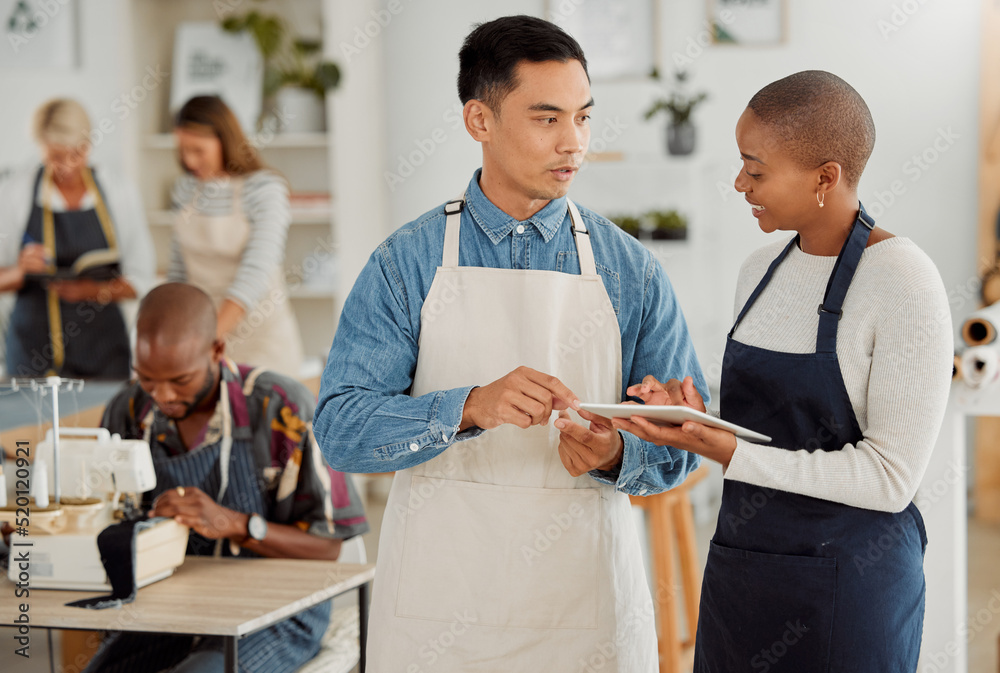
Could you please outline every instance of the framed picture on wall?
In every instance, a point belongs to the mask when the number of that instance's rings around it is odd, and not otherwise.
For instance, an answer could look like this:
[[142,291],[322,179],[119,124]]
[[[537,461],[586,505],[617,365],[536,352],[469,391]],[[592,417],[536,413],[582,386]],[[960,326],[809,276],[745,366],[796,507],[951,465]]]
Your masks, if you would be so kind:
[[43,0],[0,0],[0,19],[3,29],[3,46],[0,50],[0,68],[46,68],[69,69],[76,68],[79,62],[78,56],[76,6],[75,0],[64,0],[60,2],[47,2]]
[[786,36],[786,0],[708,0],[709,17],[712,27],[713,41],[718,44],[761,46],[774,45],[784,43]]
[[629,78],[647,78],[658,60],[658,42],[656,38],[656,27],[658,23],[657,0],[546,0],[545,9],[546,18],[564,29],[578,41],[586,54],[589,74],[593,80],[611,80]]
[[173,70],[170,97],[170,115],[174,115],[191,97],[202,95],[215,95],[220,97],[234,112],[245,132],[254,134],[262,110],[263,66],[262,58],[251,35],[246,32],[235,34],[226,32],[216,22],[186,22],[179,25],[176,31],[173,59]]

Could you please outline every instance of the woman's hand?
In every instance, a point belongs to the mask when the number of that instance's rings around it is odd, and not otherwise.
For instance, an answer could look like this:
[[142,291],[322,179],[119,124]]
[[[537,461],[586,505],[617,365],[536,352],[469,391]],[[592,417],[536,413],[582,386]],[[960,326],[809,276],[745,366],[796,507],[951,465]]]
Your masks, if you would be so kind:
[[241,304],[230,298],[226,298],[222,302],[217,314],[217,331],[216,338],[223,339],[233,331],[240,323],[246,314],[246,310]]
[[17,267],[25,274],[45,274],[48,270],[50,261],[44,246],[38,243],[28,243],[21,250],[18,259]]
[[[629,419],[613,418],[613,426],[619,430],[626,431],[646,441],[663,446],[670,446],[697,454],[720,463],[727,469],[736,448],[736,436],[727,431],[709,427],[693,421],[687,421],[680,426],[661,425],[639,416],[633,416]],[[628,395],[641,398],[646,404],[659,405],[684,406],[703,412],[707,411],[703,399],[696,389],[690,376],[681,381],[673,379],[661,384],[654,376],[646,376],[641,384],[630,386],[626,391]]]
[[52,281],[49,286],[54,290],[61,300],[68,302],[97,302],[105,304],[111,302],[111,293],[107,286],[109,284],[87,279],[79,279],[75,280],[66,280]]
[[686,406],[702,412],[706,411],[703,399],[694,385],[692,377],[688,376],[682,381],[672,379],[663,384],[654,377],[650,375],[644,378],[642,383],[631,386],[626,391],[627,395],[641,398],[645,404],[657,405]]
[[629,432],[644,440],[663,446],[670,446],[697,454],[720,463],[724,468],[728,468],[736,448],[736,439],[733,433],[704,425],[693,421],[686,421],[680,426],[658,425],[641,416],[633,416],[629,419],[613,418],[613,426],[619,430]]
[[68,302],[96,302],[105,305],[114,302],[135,298],[136,294],[134,289],[128,281],[123,278],[117,278],[110,281],[97,281],[88,279],[63,280],[50,282],[50,286],[57,293],[61,300]]

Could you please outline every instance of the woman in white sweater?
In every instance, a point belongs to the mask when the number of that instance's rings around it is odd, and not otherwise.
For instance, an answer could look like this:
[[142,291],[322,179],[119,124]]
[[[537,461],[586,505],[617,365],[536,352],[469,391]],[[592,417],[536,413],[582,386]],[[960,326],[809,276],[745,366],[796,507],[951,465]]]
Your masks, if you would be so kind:
[[[736,135],[744,166],[736,180],[763,232],[796,232],[753,253],[742,267],[736,298],[737,321],[729,335],[721,385],[721,417],[772,437],[769,445],[752,444],[723,431],[689,422],[680,427],[658,427],[638,417],[613,423],[645,439],[694,452],[722,463],[725,473],[723,503],[704,575],[694,671],[916,671],[924,609],[923,551],[927,543],[922,519],[912,500],[927,465],[941,423],[949,391],[953,345],[948,298],[933,262],[913,243],[877,227],[858,202],[857,184],[876,139],[874,125],[864,100],[842,79],[821,71],[805,71],[770,84],[753,97],[737,124]],[[649,378],[627,391],[649,403],[705,407],[690,380],[661,383]]]

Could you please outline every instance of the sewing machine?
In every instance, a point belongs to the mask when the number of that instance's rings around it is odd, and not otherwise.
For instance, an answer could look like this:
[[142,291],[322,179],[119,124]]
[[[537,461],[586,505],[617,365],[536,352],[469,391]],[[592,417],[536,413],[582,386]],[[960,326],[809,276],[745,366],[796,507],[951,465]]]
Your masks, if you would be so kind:
[[[136,508],[141,494],[155,487],[156,479],[148,444],[141,440],[124,440],[102,428],[63,428],[55,438],[51,429],[37,448],[34,464],[41,484],[32,484],[33,501],[28,514],[17,512],[18,498],[9,499],[7,508],[0,509],[0,520],[19,526],[15,519],[28,519],[27,536],[14,535],[11,543],[24,543],[32,546],[13,547],[12,551],[29,550],[30,588],[100,591],[111,589],[98,551],[97,536],[102,530]],[[183,562],[189,529],[165,518],[152,527],[139,532],[136,539],[136,586],[141,587],[169,576]],[[16,583],[20,569],[12,562],[7,576]],[[56,495],[46,508],[35,503],[44,504],[48,492]],[[53,469],[37,470],[39,464],[50,465]]]

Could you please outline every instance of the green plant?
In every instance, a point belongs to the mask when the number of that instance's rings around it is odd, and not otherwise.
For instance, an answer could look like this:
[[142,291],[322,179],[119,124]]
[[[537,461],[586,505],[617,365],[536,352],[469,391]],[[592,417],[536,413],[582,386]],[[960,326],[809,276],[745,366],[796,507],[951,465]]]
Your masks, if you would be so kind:
[[645,216],[655,230],[667,231],[672,230],[686,230],[688,223],[687,219],[677,211],[672,209],[663,211],[656,210],[648,212]]
[[[683,91],[688,75],[685,71],[679,70],[674,73],[676,87],[667,97],[658,98],[644,114],[647,121],[660,112],[669,114],[671,123],[676,126],[688,123],[691,114],[696,107],[707,98],[707,93],[703,92],[690,96]],[[660,74],[654,67],[650,74],[650,78],[660,82]]]
[[338,65],[334,62],[321,60],[321,41],[290,37],[290,27],[280,16],[267,14],[252,10],[243,15],[225,18],[221,23],[224,30],[234,33],[249,32],[255,41],[264,61],[264,98],[271,98],[282,86],[294,86],[313,90],[321,99],[325,92],[338,86],[341,75]]
[[608,217],[608,218],[624,231],[633,236],[638,237],[641,224],[641,220],[637,217],[628,215],[613,215]]

